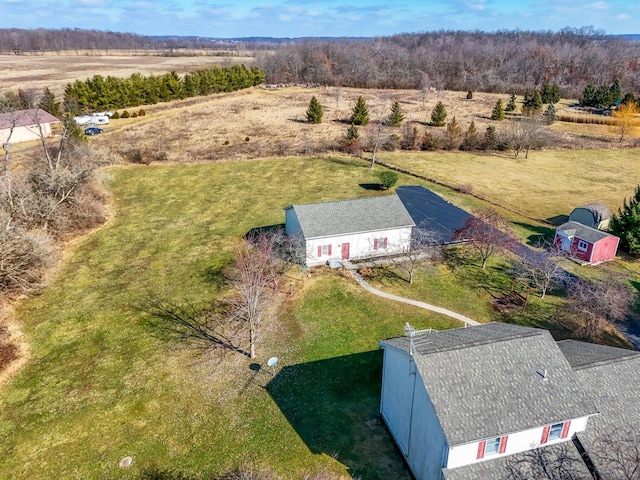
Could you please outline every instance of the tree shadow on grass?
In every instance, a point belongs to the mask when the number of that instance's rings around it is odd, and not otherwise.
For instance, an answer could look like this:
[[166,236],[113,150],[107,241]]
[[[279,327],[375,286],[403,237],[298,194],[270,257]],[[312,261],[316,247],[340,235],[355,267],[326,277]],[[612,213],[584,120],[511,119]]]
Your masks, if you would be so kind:
[[526,223],[518,222],[514,222],[514,225],[520,226],[528,230],[536,232],[527,238],[527,245],[537,247],[546,241],[547,242],[552,242],[555,236],[555,228],[541,226],[537,226]]
[[376,183],[362,183],[358,185],[363,189],[370,190],[385,190],[384,186],[382,184]]
[[401,456],[379,416],[382,360],[382,351],[371,351],[362,353],[299,364],[285,367],[268,383],[266,389],[294,429],[313,453],[333,456],[349,468],[349,472],[353,477],[370,478],[409,478]]

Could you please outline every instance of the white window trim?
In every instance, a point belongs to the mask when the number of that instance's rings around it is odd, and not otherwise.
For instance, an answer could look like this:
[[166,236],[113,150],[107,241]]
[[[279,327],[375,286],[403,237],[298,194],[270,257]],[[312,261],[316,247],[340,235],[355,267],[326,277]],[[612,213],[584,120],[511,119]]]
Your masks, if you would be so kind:
[[585,252],[589,249],[588,248],[589,243],[582,240],[578,240],[577,249],[581,251]]
[[[486,440],[485,447],[484,456],[498,455],[502,438],[503,437],[494,437],[496,438],[488,439]],[[493,447],[495,444],[495,451],[490,451],[489,448],[491,446]]]
[[564,427],[564,422],[556,424],[554,424],[550,426],[549,432],[547,440],[548,442],[561,439],[562,434]]

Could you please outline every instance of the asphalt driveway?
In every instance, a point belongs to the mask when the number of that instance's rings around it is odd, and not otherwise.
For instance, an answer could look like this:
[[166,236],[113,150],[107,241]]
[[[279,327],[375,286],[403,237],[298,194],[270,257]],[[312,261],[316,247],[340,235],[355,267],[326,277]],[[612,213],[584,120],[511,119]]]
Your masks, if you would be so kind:
[[395,190],[398,196],[418,227],[423,227],[438,233],[439,238],[442,243],[451,243],[454,232],[463,227],[466,220],[472,215],[448,202],[441,197],[429,190],[421,186],[400,186]]

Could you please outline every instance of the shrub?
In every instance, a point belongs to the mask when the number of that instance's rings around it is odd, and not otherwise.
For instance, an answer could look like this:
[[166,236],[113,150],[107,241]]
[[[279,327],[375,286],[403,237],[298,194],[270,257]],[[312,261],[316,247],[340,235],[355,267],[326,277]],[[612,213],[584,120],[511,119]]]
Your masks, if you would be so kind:
[[369,117],[368,108],[364,99],[361,95],[357,100],[357,101],[353,109],[350,121],[352,125],[365,126],[369,123]]
[[464,194],[471,194],[473,191],[473,186],[470,184],[462,184],[458,187],[458,191]]
[[504,119],[505,115],[503,106],[502,101],[501,99],[498,99],[492,111],[491,118],[492,120],[501,121]]
[[446,110],[443,103],[439,101],[434,108],[431,115],[431,126],[441,127],[445,125],[445,121],[447,114]]
[[249,142],[250,141],[250,137],[248,136],[246,137],[245,138],[245,142]]
[[120,113],[119,115],[118,111],[115,111],[111,117],[113,119],[119,119],[120,117]]
[[473,99],[473,93],[470,89],[467,94],[466,98],[470,100]]
[[389,170],[384,170],[379,173],[378,176],[383,189],[388,189],[392,187],[397,183],[398,179],[398,175],[396,172]]
[[372,277],[374,273],[372,268],[368,267],[363,267],[359,269],[358,272],[362,277]]
[[133,112],[131,116],[132,118],[136,118],[138,117],[138,113],[137,112]]
[[430,132],[425,132],[423,136],[422,143],[422,150],[430,151],[434,151],[439,149],[441,145],[441,140]]
[[126,110],[124,110],[121,115],[121,118],[125,118],[125,119],[130,117],[130,115],[128,111]]
[[145,110],[141,108],[138,112],[138,116],[144,116],[146,115],[146,111]]
[[224,143],[224,145],[229,145],[230,144],[229,140],[225,140]]
[[309,123],[314,124],[320,124],[322,120],[323,115],[323,111],[322,107],[315,96],[313,96],[309,104],[308,108],[306,112],[306,118]]
[[401,142],[401,137],[396,134],[391,134],[385,141],[380,148],[384,151],[394,151],[400,148]]

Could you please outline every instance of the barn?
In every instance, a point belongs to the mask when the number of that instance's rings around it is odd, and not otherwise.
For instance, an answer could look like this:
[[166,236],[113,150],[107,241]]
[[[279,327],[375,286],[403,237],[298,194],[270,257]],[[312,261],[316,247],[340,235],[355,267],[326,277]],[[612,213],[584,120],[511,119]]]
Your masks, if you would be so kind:
[[568,252],[571,256],[580,261],[590,264],[595,264],[614,259],[616,254],[619,242],[619,238],[611,234],[587,226],[575,221],[569,221],[557,227],[554,243],[564,251]]
[[398,254],[408,251],[410,245],[412,229],[415,225],[404,205],[396,194],[375,197],[319,203],[290,205],[285,208],[285,232],[290,237],[298,237],[303,241],[306,254],[306,266],[315,266],[324,264],[331,260],[359,260],[391,254]]
[[611,214],[609,208],[605,205],[601,203],[592,203],[575,208],[569,216],[569,221],[572,221],[580,223],[589,227],[601,230],[606,230],[610,224]]
[[60,122],[60,120],[42,109],[36,109],[20,110],[4,113],[0,113],[0,144],[11,144],[40,139],[40,138],[52,136],[52,124]]

